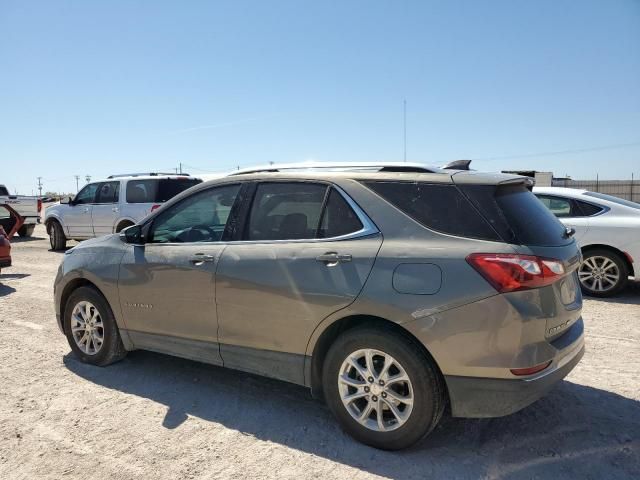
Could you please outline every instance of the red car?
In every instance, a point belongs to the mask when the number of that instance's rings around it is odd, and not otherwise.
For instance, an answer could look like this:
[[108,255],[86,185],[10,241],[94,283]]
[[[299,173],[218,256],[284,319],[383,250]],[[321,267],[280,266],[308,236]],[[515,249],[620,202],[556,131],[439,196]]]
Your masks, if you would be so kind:
[[0,204],[0,269],[11,266],[11,257],[10,253],[11,247],[9,240],[22,225],[25,220],[12,208],[5,204]]

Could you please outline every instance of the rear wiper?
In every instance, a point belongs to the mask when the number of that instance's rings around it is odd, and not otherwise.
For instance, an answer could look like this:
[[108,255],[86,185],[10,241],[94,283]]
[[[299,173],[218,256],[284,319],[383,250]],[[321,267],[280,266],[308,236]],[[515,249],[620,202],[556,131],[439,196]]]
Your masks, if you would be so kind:
[[568,238],[572,237],[575,233],[576,232],[574,228],[570,227],[566,227],[563,236],[564,238]]

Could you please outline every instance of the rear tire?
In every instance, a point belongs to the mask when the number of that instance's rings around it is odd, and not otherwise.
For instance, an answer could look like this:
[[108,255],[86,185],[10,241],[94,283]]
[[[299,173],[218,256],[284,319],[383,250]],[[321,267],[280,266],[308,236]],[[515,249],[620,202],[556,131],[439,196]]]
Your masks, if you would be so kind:
[[607,249],[591,249],[584,253],[584,258],[579,270],[578,274],[582,290],[585,295],[596,297],[610,297],[620,292],[627,285],[629,273],[628,267],[624,259],[619,254]]
[[35,227],[35,225],[23,225],[18,231],[18,235],[21,237],[31,237],[34,231]]
[[[323,388],[328,406],[346,432],[357,440],[373,447],[386,450],[399,450],[413,445],[433,430],[442,416],[445,406],[445,393],[443,380],[434,362],[412,339],[393,330],[373,327],[358,327],[341,334],[330,348],[325,359],[323,371]],[[359,368],[354,365],[354,360],[359,364]]]
[[99,366],[105,366],[123,359],[127,353],[122,342],[116,322],[111,309],[105,298],[98,291],[91,287],[78,287],[70,296],[66,303],[64,315],[64,330],[69,344],[76,357],[82,362]]
[[51,249],[55,251],[65,249],[67,240],[61,226],[56,220],[51,221],[48,227],[48,232],[50,240]]

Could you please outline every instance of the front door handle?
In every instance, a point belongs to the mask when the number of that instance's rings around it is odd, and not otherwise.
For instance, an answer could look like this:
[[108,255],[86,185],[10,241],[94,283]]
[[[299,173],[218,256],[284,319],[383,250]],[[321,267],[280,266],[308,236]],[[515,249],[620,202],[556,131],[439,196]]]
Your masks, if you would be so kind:
[[352,255],[348,254],[339,254],[335,252],[327,252],[327,253],[320,255],[316,257],[316,261],[325,263],[329,266],[337,265],[338,263],[351,262],[352,260]]
[[200,265],[204,263],[205,262],[214,262],[215,260],[215,256],[201,253],[196,253],[190,260],[190,262],[196,265]]

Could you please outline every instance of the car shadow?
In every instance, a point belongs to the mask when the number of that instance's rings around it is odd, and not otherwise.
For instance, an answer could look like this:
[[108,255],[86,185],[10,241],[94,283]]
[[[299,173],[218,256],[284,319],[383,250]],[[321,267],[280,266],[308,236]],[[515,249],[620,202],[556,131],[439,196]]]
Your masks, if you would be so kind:
[[530,478],[534,477],[607,478],[629,478],[632,472],[640,472],[640,402],[603,390],[564,381],[537,403],[511,416],[494,419],[444,419],[434,432],[417,446],[401,452],[384,452],[359,444],[342,432],[324,404],[311,398],[307,389],[287,383],[150,352],[137,351],[130,353],[126,359],[107,368],[99,368],[81,363],[69,353],[62,361],[70,371],[86,380],[111,389],[149,399],[168,407],[162,423],[167,430],[177,428],[191,416],[219,424],[265,441],[274,442],[381,476],[396,479],[425,478]]
[[21,243],[33,241],[39,241],[47,239],[44,237],[28,236],[30,237],[23,237],[16,235],[15,235],[11,238],[10,242],[13,244],[16,243]]
[[626,288],[618,294],[611,297],[599,298],[601,297],[593,297],[585,295],[584,299],[608,303],[635,305],[640,305],[640,282],[632,282],[630,281]]
[[[7,296],[16,291],[16,289],[8,285],[1,283],[0,284],[0,297],[2,297]],[[0,275],[0,281],[3,280],[4,275]],[[1,314],[1,310],[0,308],[0,312]]]

